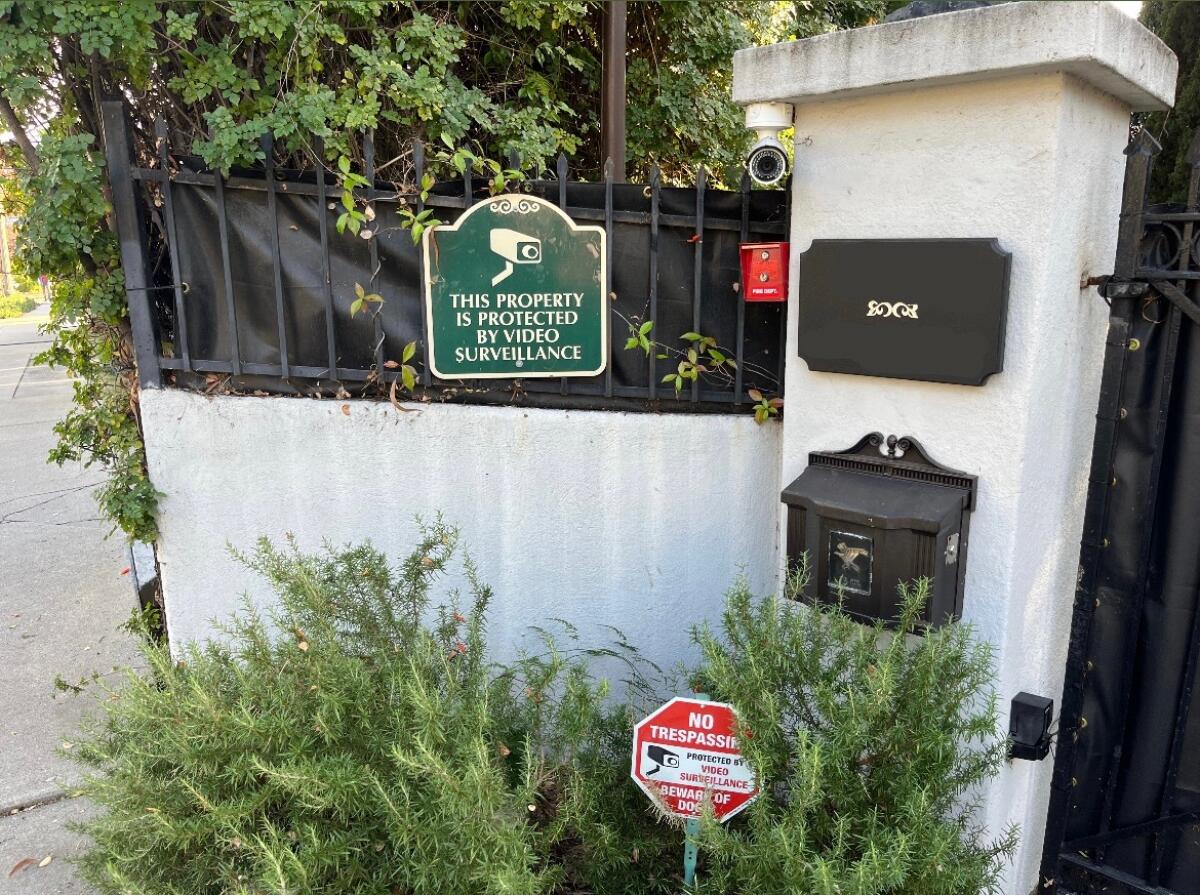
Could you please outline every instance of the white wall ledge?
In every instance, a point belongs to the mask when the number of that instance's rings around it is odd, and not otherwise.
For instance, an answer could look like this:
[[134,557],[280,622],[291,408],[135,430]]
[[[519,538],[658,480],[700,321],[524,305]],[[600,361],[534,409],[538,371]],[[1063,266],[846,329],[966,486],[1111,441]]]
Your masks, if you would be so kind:
[[1169,109],[1174,99],[1178,62],[1171,50],[1142,25],[1106,2],[1042,3],[1029,0],[831,33],[793,42],[740,50],[734,57],[733,99],[740,104],[775,101],[797,104],[927,86],[1041,72],[1066,72],[1127,103],[1134,112]]

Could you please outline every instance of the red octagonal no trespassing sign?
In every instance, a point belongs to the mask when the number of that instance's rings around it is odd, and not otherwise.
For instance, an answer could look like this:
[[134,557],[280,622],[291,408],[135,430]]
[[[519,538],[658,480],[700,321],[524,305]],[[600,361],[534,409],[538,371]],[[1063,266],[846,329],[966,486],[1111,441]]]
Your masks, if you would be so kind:
[[716,818],[722,823],[746,807],[759,793],[754,773],[740,752],[735,733],[737,717],[729,704],[682,697],[676,697],[638,723],[634,730],[632,777],[643,791],[673,814],[685,818],[699,817],[706,799],[711,799]]

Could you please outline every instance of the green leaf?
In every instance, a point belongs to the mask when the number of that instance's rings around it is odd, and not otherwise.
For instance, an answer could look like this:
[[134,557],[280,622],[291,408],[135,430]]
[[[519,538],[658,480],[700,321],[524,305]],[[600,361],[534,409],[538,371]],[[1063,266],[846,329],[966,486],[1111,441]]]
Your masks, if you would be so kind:
[[692,341],[697,341],[703,337],[698,333],[689,331],[685,333],[681,336],[681,339]]
[[654,322],[651,320],[647,320],[641,324],[638,330],[638,333],[643,336],[648,334],[654,326]]
[[362,310],[364,302],[363,298],[357,298],[350,304],[350,313],[352,318],[356,316]]
[[416,341],[411,341],[404,346],[402,353],[402,362],[406,363],[414,357],[417,345]]
[[715,348],[709,348],[708,351],[709,356],[719,365],[725,362],[727,358],[723,353]]
[[347,156],[343,155],[339,157],[337,165],[343,174],[349,174],[351,167],[350,159]]
[[637,337],[631,337],[626,340],[624,348],[627,350],[634,349],[640,346]]
[[410,391],[415,387],[416,381],[415,371],[412,366],[406,365],[401,368],[401,375],[404,387]]
[[357,297],[361,299],[365,296],[365,289],[360,283],[356,282],[354,286],[355,293]]

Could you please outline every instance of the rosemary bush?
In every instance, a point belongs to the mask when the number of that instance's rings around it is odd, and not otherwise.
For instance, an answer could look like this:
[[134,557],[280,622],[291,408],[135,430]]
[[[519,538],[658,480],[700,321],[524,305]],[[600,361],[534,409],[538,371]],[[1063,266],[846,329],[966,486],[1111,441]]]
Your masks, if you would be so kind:
[[273,584],[281,605],[269,618],[246,609],[226,628],[223,643],[189,647],[176,659],[160,647],[146,646],[149,674],[132,675],[80,751],[95,769],[86,791],[107,811],[83,827],[93,842],[80,867],[85,878],[105,893],[331,893],[431,895],[454,892],[518,895],[556,891],[670,892],[677,838],[651,815],[639,793],[627,784],[629,708],[606,704],[606,687],[586,670],[591,657],[616,652],[548,649],[499,669],[488,663],[483,620],[490,593],[466,561],[467,605],[431,606],[431,586],[450,563],[458,537],[453,529],[434,524],[396,571],[369,545],[314,556],[262,542],[246,561]]
[[895,630],[861,625],[836,607],[813,608],[799,601],[808,571],[801,567],[788,581],[786,597],[753,598],[743,581],[730,590],[718,633],[703,625],[694,635],[704,657],[696,683],[715,698],[735,704],[744,729],[741,746],[758,774],[763,794],[744,813],[743,822],[721,827],[709,819],[702,825],[701,848],[709,861],[698,891],[717,893],[835,895],[958,895],[998,891],[1000,872],[1016,844],[1015,828],[990,841],[975,821],[975,792],[1006,761],[1007,741],[998,734],[991,647],[974,640],[969,625],[953,624],[913,637],[930,590],[926,579],[900,589],[904,605]]
[[[671,692],[627,643],[585,650],[569,625],[557,637],[540,628],[540,647],[502,665],[489,660],[484,629],[490,592],[465,560],[463,600],[451,591],[439,607],[433,588],[453,560],[458,533],[440,523],[425,528],[417,548],[394,569],[369,545],[309,554],[263,541],[244,561],[273,584],[279,608],[264,616],[247,607],[228,624],[222,642],[188,647],[175,656],[149,642],[147,667],[104,701],[106,711],[74,753],[93,768],[86,791],[105,810],[82,827],[92,842],[80,865],[99,892],[184,895],[318,893],[557,895],[680,892],[681,824],[662,818],[627,777],[634,720]],[[761,798],[725,828],[705,820],[698,893],[915,894],[989,892],[1014,838],[988,843],[970,821],[970,792],[1004,760],[992,702],[985,698],[991,675],[988,653],[957,625],[914,639],[860,626],[838,611],[801,606],[779,597],[754,599],[742,583],[732,589],[719,630],[696,630],[702,661],[690,674],[699,688],[736,706],[747,729],[743,745],[763,784]],[[616,700],[594,669],[597,658],[626,671],[625,700]],[[907,596],[904,624],[913,624],[926,593],[922,585]]]

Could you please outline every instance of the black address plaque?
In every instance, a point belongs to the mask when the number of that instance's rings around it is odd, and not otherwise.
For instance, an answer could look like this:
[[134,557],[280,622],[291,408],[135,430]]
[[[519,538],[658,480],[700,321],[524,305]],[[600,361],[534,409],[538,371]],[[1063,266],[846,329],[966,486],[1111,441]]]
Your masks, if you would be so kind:
[[954,239],[815,240],[799,260],[798,353],[812,370],[981,386],[989,376],[1002,370],[1011,254],[1002,250],[996,239]]

